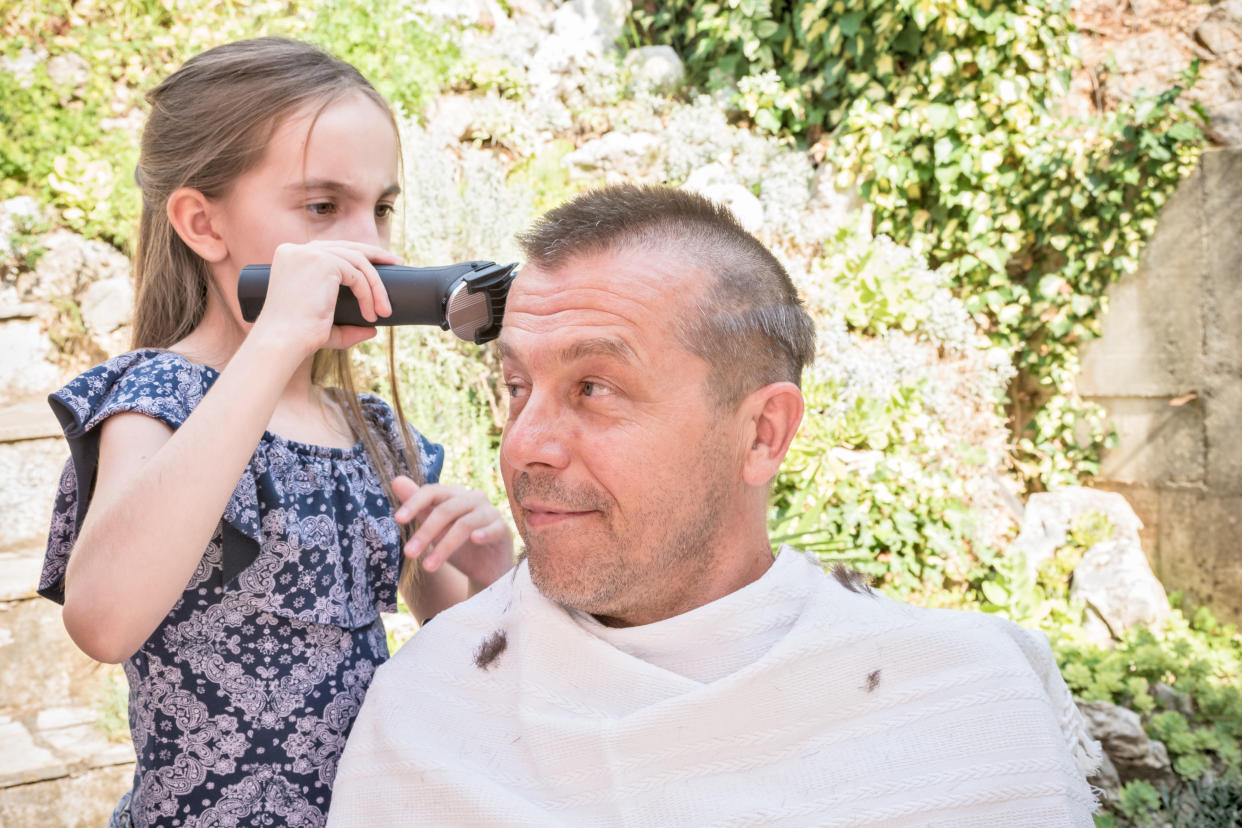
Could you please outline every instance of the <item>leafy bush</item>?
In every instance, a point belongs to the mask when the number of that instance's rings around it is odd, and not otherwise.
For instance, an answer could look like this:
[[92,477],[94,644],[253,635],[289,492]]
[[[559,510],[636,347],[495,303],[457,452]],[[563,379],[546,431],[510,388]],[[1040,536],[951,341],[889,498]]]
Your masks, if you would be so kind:
[[1048,486],[1094,472],[1109,431],[1099,409],[1083,402],[1073,390],[1078,345],[1096,335],[1106,287],[1134,267],[1162,204],[1194,162],[1203,140],[1193,116],[1173,107],[1179,89],[1139,101],[1108,117],[1078,124],[1059,114],[1071,69],[1069,0],[996,0],[975,4],[905,0],[884,4],[821,0],[728,0],[707,3],[673,0],[635,10],[635,21],[649,37],[675,46],[697,82],[732,95],[733,104],[765,131],[806,139],[835,168],[841,184],[856,182],[875,212],[875,230],[923,251],[933,265],[944,267],[996,343],[1013,350],[1021,373],[1009,391],[1024,472]]
[[140,201],[131,175],[137,158],[137,135],[145,108],[143,94],[192,55],[223,42],[262,35],[296,37],[318,43],[359,67],[393,103],[407,112],[418,113],[427,97],[441,87],[456,53],[452,38],[443,37],[432,23],[401,0],[362,3],[355,0],[272,1],[253,8],[204,0],[130,0],[98,4],[57,1],[18,7],[0,22],[3,53],[0,72],[0,200],[21,194],[34,195],[57,210],[64,224],[90,238],[101,238],[126,250],[134,232]]
[[809,411],[775,486],[772,522],[775,538],[815,552],[825,561],[846,561],[901,596],[938,604],[970,602],[969,592],[984,576],[1011,523],[1000,504],[991,471],[1005,458],[1004,422],[994,413],[1010,371],[1006,355],[990,347],[946,285],[943,274],[929,270],[919,256],[883,237],[876,239],[842,230],[824,246],[824,253],[800,287],[819,328],[816,363],[803,382]]

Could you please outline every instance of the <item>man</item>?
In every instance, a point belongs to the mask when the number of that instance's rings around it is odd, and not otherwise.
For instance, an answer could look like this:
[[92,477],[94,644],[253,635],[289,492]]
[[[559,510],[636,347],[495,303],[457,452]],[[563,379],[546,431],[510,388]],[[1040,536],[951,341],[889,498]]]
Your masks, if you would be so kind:
[[681,825],[1090,826],[1094,800],[1083,776],[1098,757],[1041,636],[982,614],[918,609],[882,598],[842,573],[835,579],[792,548],[773,556],[765,525],[769,488],[804,413],[798,378],[813,354],[814,330],[781,264],[722,208],[682,190],[620,186],[586,194],[552,211],[521,239],[529,260],[509,294],[500,347],[511,406],[499,458],[513,513],[527,551],[516,569],[479,596],[436,617],[376,674],[337,775],[330,825]]

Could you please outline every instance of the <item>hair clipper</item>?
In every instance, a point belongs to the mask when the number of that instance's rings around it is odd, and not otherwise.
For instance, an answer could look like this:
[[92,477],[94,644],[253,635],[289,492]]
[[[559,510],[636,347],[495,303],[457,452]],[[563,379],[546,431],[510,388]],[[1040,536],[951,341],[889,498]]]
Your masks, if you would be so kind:
[[[472,261],[439,267],[420,267],[377,265],[376,269],[388,295],[393,311],[391,315],[370,323],[363,318],[353,292],[345,287],[341,287],[335,308],[334,323],[342,325],[368,326],[415,325],[437,325],[465,340],[480,344],[494,339],[499,335],[508,290],[516,273],[517,264],[498,265],[489,261]],[[238,296],[243,317],[248,323],[257,319],[265,301],[271,265],[249,265],[242,268],[238,283]]]

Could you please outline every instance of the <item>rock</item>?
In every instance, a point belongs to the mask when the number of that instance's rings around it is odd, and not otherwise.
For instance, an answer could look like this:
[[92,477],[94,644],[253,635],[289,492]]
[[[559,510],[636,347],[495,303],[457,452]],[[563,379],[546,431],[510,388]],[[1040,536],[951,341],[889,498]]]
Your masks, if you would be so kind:
[[1082,600],[1106,625],[1112,637],[1119,638],[1123,632],[1137,625],[1158,623],[1169,615],[1171,608],[1165,591],[1152,572],[1150,565],[1136,537],[1119,540],[1102,541],[1093,545],[1074,569],[1070,593],[1071,598]]
[[[746,231],[756,233],[763,227],[765,216],[764,209],[759,199],[746,188],[739,184],[718,184],[701,187],[697,191],[702,195],[728,208]],[[682,187],[689,189],[688,184]]]
[[1194,712],[1194,702],[1188,694],[1177,691],[1172,687],[1162,682],[1158,682],[1152,686],[1151,693],[1165,708],[1189,716]]
[[1236,100],[1220,104],[1208,106],[1209,124],[1207,131],[1208,135],[1220,145],[1230,147],[1242,147],[1242,100]]
[[42,243],[47,251],[40,260],[34,272],[19,276],[18,285],[26,299],[45,301],[55,298],[73,298],[88,285],[99,280],[128,276],[131,264],[118,250],[102,242],[89,240],[70,232],[61,230],[50,233],[43,237]]
[[0,256],[11,255],[15,252],[13,245],[13,236],[29,227],[42,221],[45,217],[43,210],[34,199],[28,196],[19,196],[0,203]]
[[553,18],[553,33],[558,36],[591,41],[599,54],[612,50],[623,31],[632,7],[630,0],[571,0],[558,9]]
[[1033,494],[1026,505],[1021,531],[1014,547],[1025,555],[1032,572],[1067,542],[1069,529],[1078,515],[1093,511],[1103,513],[1112,525],[1112,536],[1088,549],[1073,574],[1070,596],[1083,600],[1096,615],[1099,623],[1087,623],[1093,639],[1103,643],[1136,625],[1160,622],[1169,614],[1170,608],[1164,589],[1154,575],[1138,538],[1142,524],[1122,494],[1072,486],[1055,492]]
[[526,63],[527,78],[536,97],[546,96],[563,97],[580,86],[584,70],[597,60],[602,50],[594,41],[559,35],[551,35],[544,40]]
[[0,322],[0,353],[5,355],[0,361],[0,405],[45,395],[58,386],[59,372],[54,362],[55,354],[50,341],[37,320],[31,319],[14,318]]
[[555,12],[557,4],[554,0],[510,0],[506,4],[512,17],[526,17],[541,18],[549,16]]
[[1067,542],[1070,525],[1077,516],[1088,511],[1097,511],[1106,515],[1113,527],[1113,538],[1137,538],[1142,524],[1122,495],[1083,487],[1067,487],[1053,492],[1032,494],[1025,507],[1022,528],[1013,546],[1026,555],[1028,564],[1033,568],[1052,556],[1058,548]]
[[[46,543],[53,502],[64,465],[69,455],[68,447],[63,439],[28,439],[0,444],[0,478],[6,482],[0,489],[0,514],[5,515],[5,531],[0,540],[0,551],[42,550]],[[44,416],[51,413],[49,407],[43,403]],[[46,428],[46,419],[37,422]]]
[[1181,72],[1189,66],[1191,59],[1190,45],[1162,29],[1157,29],[1122,41],[1115,48],[1112,56],[1116,69],[1104,78],[1104,87],[1107,94],[1113,100],[1133,100],[1142,90],[1153,95],[1161,92],[1176,84]]
[[90,64],[81,56],[75,53],[64,53],[56,56],[47,61],[46,70],[49,77],[57,86],[68,87],[77,92],[82,90],[90,76]]
[[19,85],[23,88],[29,88],[34,83],[34,71],[47,57],[46,51],[42,50],[35,51],[23,48],[15,58],[11,58],[6,55],[0,55],[0,70],[9,74],[18,79]]
[[1135,16],[1141,18],[1149,18],[1159,13],[1165,6],[1164,0],[1129,0],[1130,7]]
[[761,201],[747,188],[738,182],[732,172],[722,164],[713,162],[697,168],[691,172],[682,185],[683,189],[693,191],[727,207],[748,232],[754,233],[764,226],[766,214]]
[[1114,766],[1120,784],[1137,779],[1146,780],[1155,784],[1173,785],[1178,779],[1170,764],[1166,748],[1162,742],[1149,739],[1143,728],[1138,714],[1126,708],[1104,702],[1078,702],[1078,707],[1086,719],[1091,736],[1098,740]]
[[1216,56],[1232,66],[1242,65],[1242,0],[1227,0],[1216,5],[1203,21],[1194,29],[1193,36],[1195,41]]
[[571,179],[596,178],[602,176],[610,183],[625,181],[640,181],[651,178],[661,157],[662,145],[656,135],[643,132],[628,133],[610,132],[600,138],[589,141],[565,157],[564,162],[568,168]]
[[0,321],[12,319],[30,319],[38,317],[44,312],[45,308],[35,303],[22,301],[15,285],[0,285]]
[[489,29],[494,28],[498,22],[508,20],[502,7],[494,0],[429,0],[421,5],[421,11],[432,17],[473,25],[479,25]]
[[666,91],[675,89],[683,83],[685,74],[683,63],[671,46],[664,45],[640,47],[627,54],[624,65],[630,72],[635,85],[640,88],[645,88],[657,91]]
[[451,145],[469,137],[471,128],[479,115],[481,107],[489,107],[494,105],[494,99],[490,100],[486,97],[458,94],[448,94],[437,97],[429,108],[426,120],[426,129],[428,133],[444,139],[447,144]]
[[107,335],[132,322],[134,294],[132,283],[127,275],[99,280],[88,285],[79,298],[79,305],[83,321],[91,334]]
[[1116,767],[1106,753],[1102,757],[1101,763],[1095,772],[1088,776],[1087,783],[1100,791],[1100,798],[1104,804],[1114,804],[1118,799],[1121,783]]

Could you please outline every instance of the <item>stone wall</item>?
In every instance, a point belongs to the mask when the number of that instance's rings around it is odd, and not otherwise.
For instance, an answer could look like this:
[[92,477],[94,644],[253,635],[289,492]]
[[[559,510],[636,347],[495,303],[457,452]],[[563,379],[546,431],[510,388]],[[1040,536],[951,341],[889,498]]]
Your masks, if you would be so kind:
[[[81,653],[64,632],[59,606],[36,595],[54,494],[68,449],[45,397],[75,369],[53,347],[47,331],[57,317],[55,298],[92,311],[77,344],[89,355],[120,349],[128,314],[108,316],[107,311],[128,304],[125,270],[124,258],[100,243],[87,242],[67,234],[55,234],[43,240],[48,251],[35,271],[0,279],[0,512],[5,518],[5,531],[0,540],[0,740],[0,826],[78,826],[94,828],[105,825],[116,802],[132,781],[134,754],[124,723],[125,683],[119,667],[98,664]],[[3,226],[17,204],[0,202],[0,249],[5,245]]]
[[1209,604],[1223,617],[1242,621],[1242,442],[1236,433],[1242,424],[1242,235],[1238,224],[1242,206],[1242,150],[1232,149],[1206,152],[1197,171],[1184,181],[1166,206],[1137,273],[1112,287],[1102,337],[1085,348],[1080,390],[1108,408],[1118,428],[1121,444],[1107,454],[1097,485],[1125,494],[1144,523],[1143,544],[1159,577],[1169,590],[1183,590],[1195,601]]

